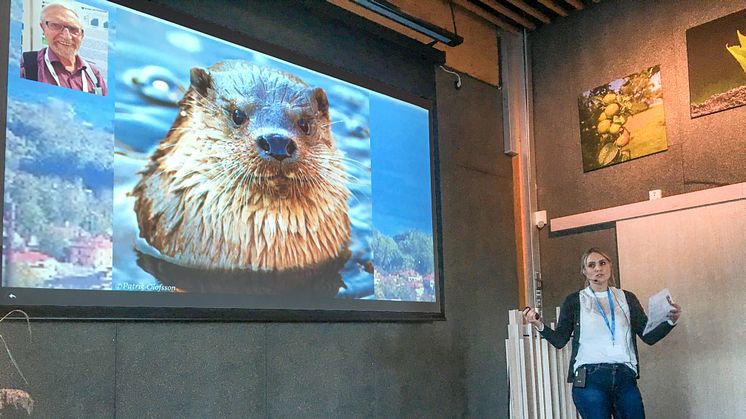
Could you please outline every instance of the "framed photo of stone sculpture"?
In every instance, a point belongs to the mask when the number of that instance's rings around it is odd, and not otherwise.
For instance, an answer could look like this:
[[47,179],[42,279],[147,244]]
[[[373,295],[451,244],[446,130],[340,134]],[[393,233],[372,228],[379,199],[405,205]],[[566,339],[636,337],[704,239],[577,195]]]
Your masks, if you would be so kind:
[[694,118],[741,106],[746,105],[746,9],[742,10],[686,30],[690,99],[690,115]]
[[582,93],[578,99],[583,172],[586,172],[667,150],[667,145],[663,99],[663,90],[661,85],[660,64],[615,80]]

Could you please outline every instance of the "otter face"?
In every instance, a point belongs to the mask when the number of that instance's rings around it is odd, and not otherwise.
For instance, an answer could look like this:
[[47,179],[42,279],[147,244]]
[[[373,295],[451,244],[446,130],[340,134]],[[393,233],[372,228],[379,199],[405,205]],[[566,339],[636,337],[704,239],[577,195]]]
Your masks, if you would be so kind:
[[330,166],[341,166],[340,158],[330,128],[328,99],[322,88],[309,88],[302,80],[289,74],[248,65],[241,62],[225,62],[209,70],[193,69],[191,74],[192,86],[188,94],[198,109],[212,112],[190,112],[194,126],[204,126],[220,132],[218,136],[207,134],[208,141],[198,141],[196,146],[214,151],[221,149],[225,165],[249,167],[252,175],[251,182],[267,194],[275,193],[279,198],[287,198],[299,188],[320,181],[326,176],[334,173],[326,173],[324,169]]
[[278,270],[311,266],[340,255],[347,245],[350,227],[347,212],[347,176],[330,129],[328,98],[322,88],[311,88],[298,78],[283,72],[257,67],[243,61],[225,61],[206,69],[192,69],[190,88],[182,100],[180,115],[154,154],[140,181],[133,192],[137,199],[135,208],[143,237],[160,251],[184,264],[210,268]]

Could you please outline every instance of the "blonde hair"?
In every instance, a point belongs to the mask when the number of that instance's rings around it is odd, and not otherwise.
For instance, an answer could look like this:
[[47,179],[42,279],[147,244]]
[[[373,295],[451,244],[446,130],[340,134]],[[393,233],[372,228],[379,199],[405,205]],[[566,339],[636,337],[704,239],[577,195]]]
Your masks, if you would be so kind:
[[613,263],[610,257],[607,253],[600,249],[595,247],[591,247],[582,254],[580,262],[581,262],[581,274],[583,274],[584,284],[585,287],[587,287],[591,284],[583,272],[586,268],[586,263],[589,256],[593,253],[601,255],[609,264],[611,268],[611,275],[609,281],[609,285],[616,287],[616,284],[613,267]]

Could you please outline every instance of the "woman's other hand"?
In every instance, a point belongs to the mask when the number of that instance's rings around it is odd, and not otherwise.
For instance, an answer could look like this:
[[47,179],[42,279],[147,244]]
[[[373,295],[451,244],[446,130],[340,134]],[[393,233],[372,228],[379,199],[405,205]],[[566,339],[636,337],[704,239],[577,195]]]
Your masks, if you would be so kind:
[[680,317],[682,313],[682,309],[680,305],[676,303],[671,302],[672,307],[670,311],[669,310],[668,318],[674,323],[676,323]]

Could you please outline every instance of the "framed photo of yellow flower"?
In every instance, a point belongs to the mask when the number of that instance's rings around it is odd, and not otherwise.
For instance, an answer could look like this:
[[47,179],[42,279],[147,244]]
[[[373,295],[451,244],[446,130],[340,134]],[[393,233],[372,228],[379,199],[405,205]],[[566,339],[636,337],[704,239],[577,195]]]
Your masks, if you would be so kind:
[[690,99],[690,116],[694,118],[728,109],[746,105],[746,9],[731,14],[686,30]]
[[663,90],[661,84],[660,64],[615,80],[582,93],[578,98],[583,170],[585,172],[620,163],[666,150],[667,146],[665,117],[663,103]]

